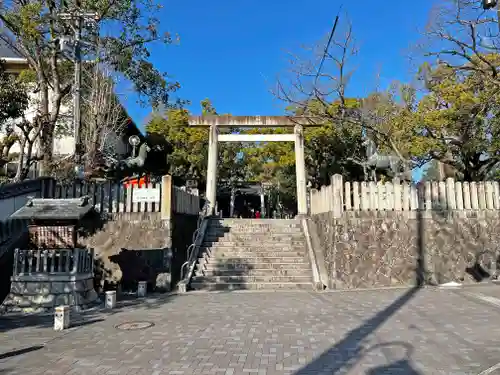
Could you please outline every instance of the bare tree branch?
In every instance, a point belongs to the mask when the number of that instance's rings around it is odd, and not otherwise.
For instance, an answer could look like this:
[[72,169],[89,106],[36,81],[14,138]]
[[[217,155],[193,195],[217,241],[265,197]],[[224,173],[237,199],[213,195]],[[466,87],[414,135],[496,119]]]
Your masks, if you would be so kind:
[[[365,100],[355,99],[356,103],[347,104],[346,90],[351,77],[356,70],[350,67],[351,61],[358,53],[351,22],[347,21],[341,36],[335,37],[325,53],[323,45],[306,48],[302,49],[302,54],[289,53],[289,71],[285,79],[278,78],[275,89],[272,91],[275,97],[288,104],[291,111],[302,116],[310,118],[311,122],[320,125],[327,123],[332,123],[341,126],[356,126],[374,135],[380,143],[384,143],[391,150],[404,162],[408,161],[392,137],[391,130],[379,125],[383,120],[387,120],[387,116],[374,121],[374,117],[369,115],[370,109],[365,104]],[[318,72],[318,62],[324,57],[323,71]]]
[[497,59],[488,58],[500,52],[500,37],[497,18],[491,16],[491,12],[486,12],[479,7],[479,1],[465,0],[448,0],[435,7],[424,35],[425,39],[423,46],[426,50],[425,56],[437,58],[438,63],[451,68],[454,72],[465,74],[472,72],[480,73],[483,78],[500,87],[499,63]]
[[112,72],[105,64],[96,63],[84,69],[83,78],[85,95],[82,96],[82,144],[84,151],[84,157],[87,170],[92,170],[102,163],[102,158],[117,158],[116,152],[118,144],[124,131],[130,120],[120,102],[118,97],[115,92],[115,85]]

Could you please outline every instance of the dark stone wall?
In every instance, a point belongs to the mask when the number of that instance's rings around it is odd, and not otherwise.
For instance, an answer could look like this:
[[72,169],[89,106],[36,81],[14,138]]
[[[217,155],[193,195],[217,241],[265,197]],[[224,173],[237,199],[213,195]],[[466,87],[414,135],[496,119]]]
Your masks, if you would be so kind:
[[160,213],[121,213],[110,215],[100,230],[82,241],[84,245],[94,248],[96,261],[95,287],[99,291],[116,288],[118,284],[126,290],[134,290],[138,281],[148,281],[149,287],[154,289],[157,273],[170,272],[165,266],[164,261],[165,249],[169,249],[171,244],[170,233],[170,223],[161,219]]
[[13,257],[14,251],[11,249],[5,253],[0,259],[0,303],[2,303],[9,293],[11,285],[11,278],[13,271]]
[[[186,261],[187,248],[192,242],[192,237],[197,227],[197,216],[174,214],[171,221],[161,220],[161,213],[121,213],[110,215],[104,223],[95,223],[94,228],[80,241],[82,245],[91,247],[95,249],[95,287],[97,291],[101,291],[115,288],[119,285],[125,290],[135,290],[138,281],[148,281],[148,289],[158,289],[158,280],[173,286],[179,281],[181,265]],[[10,291],[10,279],[13,268],[13,252],[15,247],[21,247],[26,245],[19,242],[8,241],[0,244],[0,253],[5,246],[9,247],[0,258],[0,304]],[[172,265],[168,268],[167,255],[168,250],[172,250]],[[23,236],[23,241],[27,242],[27,236]],[[164,284],[160,289],[166,288]]]
[[382,211],[344,212],[342,218],[334,218],[331,213],[322,214],[313,216],[324,254],[331,287],[339,289],[344,289],[414,285],[423,281],[428,284],[439,284],[452,281],[468,284],[480,281],[496,275],[497,263],[500,253],[500,237],[497,232],[500,225],[500,213],[496,211],[464,211],[447,212],[427,211],[402,212]]
[[[161,213],[127,213],[123,214],[113,214],[98,232],[88,237],[84,243],[95,249],[96,259],[96,289],[101,290],[113,289],[119,284],[125,290],[135,290],[138,281],[147,281],[150,289],[157,287],[157,277],[161,274],[168,274],[169,284],[173,287],[179,279],[181,266],[186,260],[186,250],[192,241],[192,237],[197,225],[197,216],[173,214],[171,221],[161,220]],[[172,265],[168,268],[167,259],[167,250],[172,250]]]
[[190,215],[174,214],[172,217],[172,228],[171,232],[173,256],[172,265],[172,281],[175,285],[180,279],[180,274],[182,265],[187,259],[187,249],[193,242],[193,235],[197,228],[198,216]]
[[10,291],[11,285],[11,278],[13,271],[14,249],[22,247],[26,245],[28,241],[28,236],[27,232],[21,232],[16,235],[12,235],[11,239],[0,244],[0,253],[3,254],[0,258],[0,304],[2,303]]

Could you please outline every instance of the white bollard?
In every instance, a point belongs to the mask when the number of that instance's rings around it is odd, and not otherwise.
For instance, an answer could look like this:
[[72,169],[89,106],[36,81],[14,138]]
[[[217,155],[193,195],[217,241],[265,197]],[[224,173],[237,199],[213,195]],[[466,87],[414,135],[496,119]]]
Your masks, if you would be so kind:
[[54,321],[54,330],[57,331],[61,331],[70,327],[70,307],[68,306],[58,306],[55,308]]
[[147,281],[139,281],[138,283],[137,296],[140,297],[145,297],[147,292]]
[[116,307],[116,291],[106,291],[105,294],[105,308],[112,309]]

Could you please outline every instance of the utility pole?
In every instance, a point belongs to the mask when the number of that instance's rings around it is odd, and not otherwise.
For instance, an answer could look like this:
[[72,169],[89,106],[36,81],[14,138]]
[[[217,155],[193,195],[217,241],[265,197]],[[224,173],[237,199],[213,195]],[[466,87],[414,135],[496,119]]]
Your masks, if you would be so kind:
[[[75,148],[75,155],[76,171],[79,175],[81,171],[82,154],[81,133],[81,103],[80,105],[81,94],[81,42],[83,21],[82,16],[78,14],[75,21],[74,34],[75,41],[74,48],[75,53],[74,56],[75,60],[74,83],[74,126]],[[76,1],[78,12],[80,13],[80,1]]]
[[[82,67],[82,53],[81,51],[83,26],[93,24],[98,21],[98,15],[95,13],[84,13],[81,9],[81,1],[77,0],[75,4],[75,8],[72,12],[66,13],[62,13],[58,16],[64,20],[69,20],[74,33],[72,42],[73,48],[74,74],[73,101],[73,116],[74,138],[75,148],[74,152],[75,158],[75,171],[78,177],[82,177],[83,173],[82,159],[83,155],[81,135],[81,89]],[[64,49],[65,46],[60,47]]]

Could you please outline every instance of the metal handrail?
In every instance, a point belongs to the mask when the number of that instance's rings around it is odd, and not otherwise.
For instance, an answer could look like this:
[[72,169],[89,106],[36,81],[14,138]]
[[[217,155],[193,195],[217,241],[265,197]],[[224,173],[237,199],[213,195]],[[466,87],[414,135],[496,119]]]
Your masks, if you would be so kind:
[[210,208],[209,202],[205,200],[205,203],[201,211],[197,221],[197,228],[194,232],[192,238],[192,243],[187,249],[187,261],[182,264],[180,274],[180,281],[183,281],[189,273],[193,270],[197,260],[197,252],[193,251],[196,249],[198,241],[200,240],[202,235],[200,231],[201,226],[204,220],[210,216],[209,212]]

